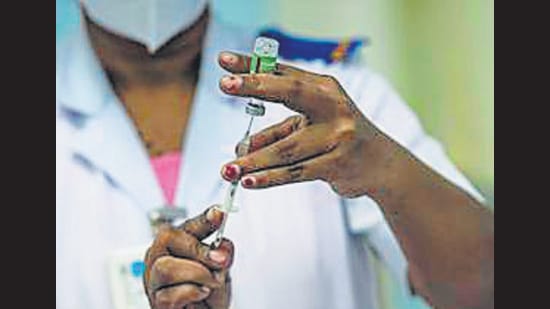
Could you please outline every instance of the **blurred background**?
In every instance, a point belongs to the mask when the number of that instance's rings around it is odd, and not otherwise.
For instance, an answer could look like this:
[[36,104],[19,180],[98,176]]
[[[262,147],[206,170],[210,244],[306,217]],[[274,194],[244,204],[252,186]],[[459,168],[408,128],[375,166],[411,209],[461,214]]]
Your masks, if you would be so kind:
[[[494,0],[338,0],[273,0],[212,0],[214,11],[224,20],[248,27],[276,25],[291,33],[316,37],[340,38],[354,36],[367,36],[370,40],[370,45],[362,49],[362,61],[388,78],[401,95],[418,114],[428,132],[440,140],[446,147],[451,158],[493,205],[494,199]],[[395,284],[380,265],[380,278],[383,283],[381,293],[385,308],[426,308],[419,302],[403,299],[395,288]],[[61,38],[70,26],[79,23],[77,0],[56,0],[56,39]]]

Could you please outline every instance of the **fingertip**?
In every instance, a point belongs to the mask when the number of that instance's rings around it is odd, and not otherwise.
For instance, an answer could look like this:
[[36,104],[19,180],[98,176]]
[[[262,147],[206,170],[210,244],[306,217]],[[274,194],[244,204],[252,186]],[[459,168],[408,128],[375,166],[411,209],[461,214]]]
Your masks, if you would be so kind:
[[202,286],[200,289],[201,295],[202,293],[201,298],[203,299],[207,298],[210,294],[212,290],[208,287],[206,286]]
[[219,54],[219,60],[220,64],[227,66],[231,66],[236,64],[238,60],[238,57],[233,53],[228,51],[224,51]]
[[223,219],[224,215],[224,213],[218,209],[218,205],[213,205],[215,206],[210,207],[207,212],[206,215],[206,219],[212,224],[216,226],[220,225]]
[[209,259],[217,264],[222,267],[225,267],[227,263],[229,258],[224,250],[214,249],[216,250],[213,250],[209,251],[207,255]]
[[226,260],[224,266],[223,264],[223,268],[228,268],[232,265],[234,253],[234,245],[229,239],[225,238],[223,238],[220,244],[217,249],[219,251],[223,251],[226,256]]
[[225,92],[233,93],[237,91],[242,85],[244,80],[240,77],[235,75],[225,75],[220,81],[220,85],[221,89]]
[[233,163],[224,165],[221,171],[221,175],[226,181],[230,181],[231,182],[237,180],[240,175],[241,171],[241,167],[236,164]]
[[232,241],[226,238],[223,238],[218,248],[218,250],[222,250],[227,252],[231,255],[233,254],[234,250],[234,245]]
[[248,188],[253,188],[257,185],[257,181],[256,177],[252,176],[246,176],[242,178],[241,183],[243,187]]
[[230,77],[229,75],[225,75],[220,79],[219,84],[220,89],[225,92],[229,91],[229,89],[228,85],[230,82]]

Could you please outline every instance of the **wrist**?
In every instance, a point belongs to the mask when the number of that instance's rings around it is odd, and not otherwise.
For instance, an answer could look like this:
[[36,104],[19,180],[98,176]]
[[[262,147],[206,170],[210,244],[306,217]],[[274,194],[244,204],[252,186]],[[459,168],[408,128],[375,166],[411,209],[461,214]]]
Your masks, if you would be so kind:
[[377,130],[372,139],[364,145],[365,160],[366,164],[362,172],[362,187],[367,189],[365,194],[379,203],[386,202],[389,198],[394,197],[396,193],[403,193],[403,179],[409,177],[408,172],[408,151],[381,131]]

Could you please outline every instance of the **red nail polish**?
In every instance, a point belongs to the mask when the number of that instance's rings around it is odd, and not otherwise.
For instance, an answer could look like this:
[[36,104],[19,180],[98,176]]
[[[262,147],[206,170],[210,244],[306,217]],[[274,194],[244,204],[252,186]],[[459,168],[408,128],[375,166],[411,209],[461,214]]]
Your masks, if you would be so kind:
[[234,164],[232,164],[224,166],[223,174],[225,179],[231,181],[236,179],[238,176],[240,172],[240,167]]
[[251,187],[255,185],[256,181],[254,177],[244,177],[242,181],[243,186],[247,187]]

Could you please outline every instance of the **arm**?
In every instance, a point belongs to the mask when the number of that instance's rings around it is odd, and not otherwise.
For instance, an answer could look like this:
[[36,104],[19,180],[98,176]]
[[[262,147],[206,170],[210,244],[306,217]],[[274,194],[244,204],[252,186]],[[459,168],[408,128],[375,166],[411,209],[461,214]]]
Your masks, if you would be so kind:
[[221,79],[221,89],[228,94],[255,98],[278,103],[300,113],[251,137],[251,153],[223,166],[222,177],[231,181],[241,177],[241,183],[245,188],[256,189],[291,183],[320,179],[329,183],[336,192],[345,197],[369,196],[378,202],[398,239],[409,262],[410,279],[415,289],[437,308],[483,308],[492,306],[493,292],[493,253],[494,225],[493,214],[463,191],[432,170],[367,119],[333,77],[316,74],[280,64],[275,74],[244,74],[249,64],[249,57],[226,53],[219,58],[221,66],[235,74]]
[[[380,225],[369,233],[377,249],[390,257],[389,265],[408,291],[408,284],[414,285],[418,294],[429,296],[427,292],[419,287],[419,278],[411,277],[407,281],[407,273],[419,267],[416,261],[428,261],[435,269],[429,273],[437,276],[437,271],[442,269],[436,263],[449,263],[444,265],[452,266],[460,270],[451,274],[453,282],[457,284],[462,280],[463,287],[454,286],[448,288],[448,293],[458,293],[445,296],[463,305],[459,307],[473,307],[475,304],[466,304],[468,300],[480,299],[475,295],[471,295],[476,291],[482,291],[480,296],[488,295],[488,301],[492,301],[492,291],[487,291],[480,283],[493,287],[492,281],[493,243],[485,244],[478,248],[484,252],[459,248],[458,245],[466,245],[465,242],[453,242],[453,237],[465,241],[468,234],[455,233],[461,228],[470,235],[481,235],[492,239],[494,234],[494,224],[492,212],[485,208],[479,209],[488,220],[472,228],[473,220],[480,220],[474,210],[475,216],[454,221],[458,214],[447,213],[448,207],[468,205],[462,202],[457,205],[443,204],[433,199],[421,202],[417,206],[426,205],[421,210],[415,210],[414,214],[433,222],[415,221],[413,225],[416,229],[413,234],[404,233],[400,226],[412,221],[400,222],[400,210],[386,207],[390,201],[381,199],[379,192],[384,192],[383,188],[378,192],[369,193],[370,197],[375,200],[385,214],[384,235],[380,234]],[[381,77],[371,73],[360,77],[367,82],[361,84],[358,105],[362,112],[385,134],[385,139],[389,139],[395,147],[400,147],[406,157],[418,162],[426,171],[421,171],[420,175],[432,180],[444,181],[456,192],[463,190],[474,198],[474,202],[484,200],[469,182],[452,163],[439,143],[434,139],[425,133],[415,114],[391,87]],[[426,227],[430,233],[422,234],[428,236],[442,235],[433,229],[439,222],[439,227],[450,229],[438,239],[424,239],[424,243],[434,246],[430,251],[419,251],[425,256],[416,260],[411,255],[411,249],[420,248],[415,239],[403,240],[409,236],[420,236],[418,227]],[[422,191],[414,186],[421,183],[413,175],[406,174],[406,169],[389,166],[388,170],[398,170],[399,174],[394,179],[408,181],[404,189],[385,190],[388,192],[397,192],[406,194],[407,189],[417,195]],[[475,263],[470,270],[477,277],[461,280],[459,271],[467,270],[467,262]],[[461,252],[469,252],[485,255],[477,258],[474,254],[461,261],[464,255],[453,253],[454,250]],[[383,242],[396,237],[401,244],[400,249]],[[444,280],[434,278],[430,284],[435,287]],[[407,196],[405,200],[405,207],[411,206],[413,199]],[[449,257],[444,257],[442,249],[447,249],[447,255],[453,254]],[[428,188],[437,190],[434,184],[429,184]],[[486,264],[481,266],[478,261],[484,259]],[[389,150],[385,156],[391,160],[391,154]],[[409,242],[410,248],[405,247],[404,242]],[[404,251],[407,260],[405,263],[403,253],[398,251]],[[397,211],[397,217],[393,216],[392,211]],[[388,223],[394,232],[389,232]],[[374,186],[381,189],[381,184]],[[386,232],[395,235],[385,235]],[[479,232],[479,228],[486,229]],[[428,297],[428,301],[434,301]]]
[[410,280],[414,290],[425,297],[432,305],[445,308],[484,308],[493,307],[494,287],[494,217],[491,211],[460,189],[435,172],[403,148],[384,135],[380,135],[380,149],[387,149],[387,177],[383,177],[378,183],[369,185],[369,194],[381,207],[387,220],[398,239],[408,260]]

